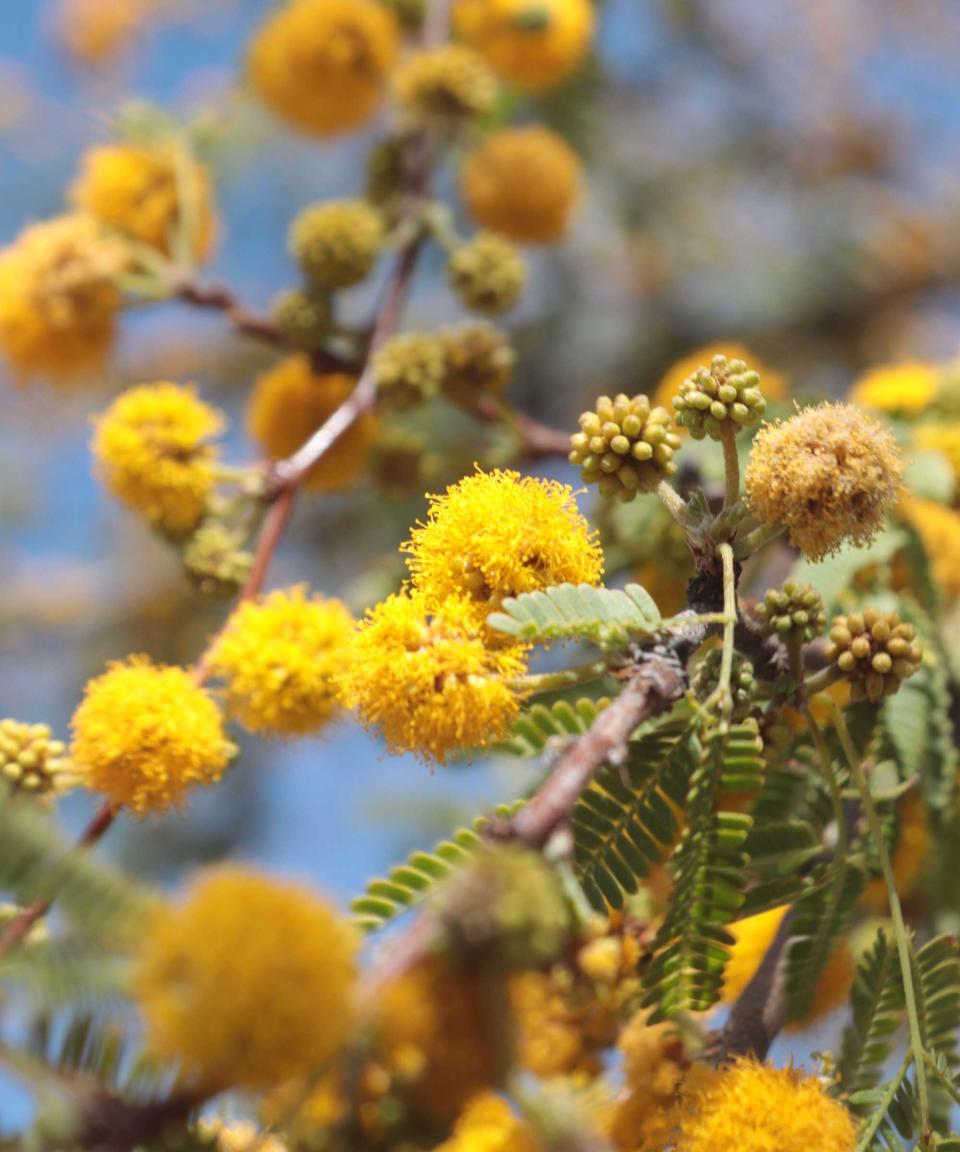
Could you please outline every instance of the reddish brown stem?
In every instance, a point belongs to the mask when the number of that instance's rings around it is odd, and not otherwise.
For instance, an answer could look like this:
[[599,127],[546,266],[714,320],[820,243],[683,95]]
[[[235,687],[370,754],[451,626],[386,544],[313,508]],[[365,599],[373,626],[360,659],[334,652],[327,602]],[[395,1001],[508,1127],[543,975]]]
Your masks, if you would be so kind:
[[[51,908],[54,897],[36,902],[23,909],[0,936],[0,958],[4,957],[24,939],[32,928]],[[116,819],[116,811],[109,802],[105,802],[96,813],[81,835],[73,851],[89,847],[99,841]]]

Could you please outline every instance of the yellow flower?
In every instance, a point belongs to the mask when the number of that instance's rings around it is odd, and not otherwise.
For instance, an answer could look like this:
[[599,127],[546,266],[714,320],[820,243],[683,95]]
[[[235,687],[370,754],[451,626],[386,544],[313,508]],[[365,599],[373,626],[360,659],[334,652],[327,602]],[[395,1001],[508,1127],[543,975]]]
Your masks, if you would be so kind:
[[608,1138],[615,1148],[628,1152],[660,1152],[667,1144],[676,1120],[675,1108],[687,1074],[687,1063],[682,1042],[670,1024],[649,1025],[646,1012],[639,1012],[633,1016],[623,1030],[617,1045],[624,1057],[623,1070],[627,1091],[608,1111],[605,1125]]
[[121,298],[114,279],[122,272],[127,257],[121,245],[104,235],[99,224],[88,216],[70,214],[27,228],[13,244],[0,252],[0,351],[20,381],[39,375],[60,384],[93,374],[101,368],[112,345]]
[[849,397],[851,402],[862,407],[908,416],[914,416],[924,411],[933,403],[937,395],[941,370],[937,365],[918,361],[913,361],[900,364],[880,367],[867,371],[855,382]]
[[[172,142],[166,145],[148,147],[122,143],[90,149],[83,158],[80,174],[70,190],[71,203],[79,211],[86,212],[103,223],[170,257],[173,233],[186,220],[191,223],[192,257],[199,262],[209,257],[215,239],[216,223],[209,172],[193,158],[184,146]],[[188,203],[183,203],[183,190],[187,193]]]
[[97,421],[92,446],[99,476],[116,498],[145,516],[151,523],[174,535],[189,533],[201,519],[214,484],[212,465],[217,455],[209,441],[223,429],[224,416],[198,399],[193,389],[165,382],[136,387],[121,395]]
[[503,79],[526,91],[538,92],[551,88],[565,80],[578,68],[592,42],[595,22],[591,0],[457,0],[454,9],[455,28],[465,41],[478,50]]
[[277,1137],[259,1130],[252,1124],[245,1122],[226,1124],[218,1120],[202,1120],[198,1125],[198,1132],[205,1144],[214,1141],[214,1152],[287,1152],[286,1144]]
[[960,491],[960,423],[951,422],[944,424],[922,424],[914,428],[913,437],[915,446],[921,450],[937,452],[944,456],[953,472],[957,491]]
[[572,489],[557,482],[524,477],[513,471],[476,472],[450,488],[444,496],[432,496],[428,521],[418,526],[405,546],[415,587],[423,593],[429,607],[434,609],[450,595],[466,596],[474,606],[474,618],[479,624],[508,597],[566,582],[597,584],[603,575],[602,551],[595,535],[577,509]]
[[579,1081],[596,1077],[603,1068],[603,1050],[612,1043],[616,1033],[616,1019],[598,999],[592,986],[586,981],[576,982],[568,970],[558,966],[548,972],[532,970],[519,972],[510,980],[510,1001],[516,1024],[518,1064],[541,1079],[572,1077]]
[[400,31],[393,13],[375,0],[289,0],[261,27],[251,46],[249,58],[250,81],[259,97],[292,127],[310,135],[330,137],[358,128],[375,113],[399,50]]
[[[726,969],[721,1003],[732,1004],[754,976],[775,937],[787,912],[787,907],[781,907],[739,921],[729,926],[734,942]],[[792,1021],[788,1028],[800,1029],[820,1019],[846,1003],[855,973],[854,961],[847,943],[843,941],[833,951],[818,981],[808,1013],[800,1020]]]
[[436,48],[415,53],[396,74],[393,84],[397,103],[416,121],[428,126],[455,129],[490,112],[495,104],[498,92],[497,82],[481,56],[469,48],[455,44],[447,44]]
[[126,807],[137,816],[160,813],[181,805],[191,787],[218,782],[234,750],[225,734],[219,708],[182,668],[152,665],[145,657],[132,657],[127,663],[111,663],[107,672],[87,683],[84,699],[72,719],[73,740],[71,754],[81,780],[91,789],[102,793],[113,805]]
[[531,1130],[511,1109],[507,1101],[491,1092],[485,1092],[471,1099],[457,1119],[452,1135],[437,1147],[433,1152],[537,1152],[538,1144]]
[[146,1019],[149,1048],[157,1058],[178,1064],[187,1079],[215,1090],[233,1085],[252,1089],[273,1087],[290,1078],[314,1072],[347,1046],[353,1026],[357,942],[352,928],[308,888],[276,881],[239,866],[223,866],[200,875],[182,906],[161,906],[146,927],[137,960],[134,982],[136,998]]
[[460,969],[442,955],[431,955],[383,988],[376,1011],[377,1047],[391,1068],[401,1072],[410,1085],[413,1103],[433,1118],[452,1120],[471,1097],[496,1085],[497,1070],[496,1025],[491,1019],[484,984],[489,975],[476,967]]
[[[341,374],[318,374],[313,372],[308,355],[294,355],[283,360],[258,378],[249,402],[247,424],[249,433],[270,459],[277,460],[291,455],[311,437],[349,396],[356,383],[355,378]],[[365,413],[340,437],[308,474],[304,487],[316,491],[330,491],[348,486],[363,466],[368,451],[377,434],[378,422],[373,413]]]
[[[787,398],[790,388],[784,376],[768,367],[749,349],[741,343],[723,341],[704,346],[683,357],[671,366],[657,386],[652,403],[672,411],[673,398],[678,394],[682,384],[702,366],[709,366],[716,356],[723,355],[728,361],[737,360],[744,361],[760,374],[760,385],[765,399],[769,402],[781,401]],[[677,435],[684,436],[688,433],[686,428],[681,425],[676,428]]]
[[214,651],[213,671],[227,682],[227,702],[231,711],[249,731],[277,735],[306,735],[320,730],[336,710],[334,679],[353,629],[349,610],[339,600],[307,599],[303,587],[275,591],[257,603],[246,602],[236,610]]
[[59,0],[51,26],[56,29],[59,41],[70,55],[79,63],[91,68],[103,67],[128,47],[145,24],[150,13],[148,0],[125,0],[121,4],[115,0]]
[[525,671],[524,651],[517,647],[487,649],[471,603],[463,599],[448,599],[429,614],[423,594],[395,594],[371,610],[360,624],[341,664],[340,687],[344,703],[357,710],[365,725],[380,727],[392,753],[410,751],[443,764],[451,752],[485,746],[505,737],[519,710],[519,698],[507,682]]
[[909,497],[901,501],[900,510],[919,535],[932,565],[934,579],[949,600],[960,595],[960,512],[933,501]]
[[847,539],[857,546],[867,545],[883,527],[886,516],[900,493],[903,465],[896,441],[889,429],[850,405],[824,404],[799,411],[792,419],[763,427],[754,442],[745,479],[751,510],[761,520],[787,526],[791,542],[810,559],[817,560],[836,550]]
[[551,244],[563,239],[580,197],[580,160],[560,136],[544,127],[501,129],[493,134],[466,159],[461,172],[461,192],[471,215],[480,226],[524,244]]
[[851,1115],[841,1104],[829,1097],[820,1081],[791,1068],[775,1069],[750,1060],[742,1060],[714,1075],[692,1100],[689,1110],[682,1116],[673,1147],[676,1152],[715,1152],[726,1149],[750,1152],[853,1152],[856,1142],[856,1128]]

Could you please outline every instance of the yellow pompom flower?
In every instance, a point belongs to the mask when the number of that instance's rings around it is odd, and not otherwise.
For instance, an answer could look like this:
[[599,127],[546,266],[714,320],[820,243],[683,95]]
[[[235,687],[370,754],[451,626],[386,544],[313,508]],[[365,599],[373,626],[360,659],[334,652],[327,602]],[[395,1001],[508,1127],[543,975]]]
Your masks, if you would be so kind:
[[357,941],[352,928],[338,917],[331,907],[306,887],[279,882],[242,867],[224,866],[201,874],[181,906],[162,906],[145,926],[134,975],[135,996],[146,1020],[149,1050],[158,1058],[177,1064],[186,1080],[216,1091],[232,1085],[253,1089],[273,1088],[288,1079],[313,1073],[345,1047],[353,1031]]
[[960,594],[960,512],[934,501],[908,497],[901,502],[900,511],[919,535],[932,565],[934,579],[946,597],[952,600]]
[[477,472],[449,488],[443,496],[433,496],[427,522],[416,527],[405,547],[414,583],[432,610],[451,595],[466,597],[474,609],[474,618],[479,625],[508,597],[566,582],[597,584],[603,575],[603,556],[597,537],[576,507],[573,490],[562,483],[521,476],[515,471]]
[[454,9],[454,26],[459,35],[480,52],[503,79],[525,91],[540,92],[553,87],[570,77],[580,65],[592,42],[595,20],[591,0],[457,0]]
[[334,680],[352,631],[352,618],[345,605],[336,599],[307,598],[303,586],[274,592],[258,602],[246,602],[235,611],[215,649],[212,664],[214,673],[225,680],[229,710],[249,731],[277,735],[303,736],[317,731],[329,721],[337,708]]
[[198,263],[209,257],[215,239],[216,223],[210,177],[207,169],[196,161],[183,146],[173,143],[150,147],[122,143],[90,149],[84,156],[79,174],[70,191],[71,202],[75,208],[167,256],[171,256],[171,240],[176,229],[188,220],[191,230],[192,256]]
[[80,780],[89,788],[103,794],[114,806],[127,808],[138,817],[160,813],[182,805],[191,787],[212,785],[220,779],[235,749],[226,737],[219,708],[184,669],[157,665],[142,657],[132,657],[127,663],[112,663],[106,672],[87,684],[84,698],[73,717],[71,755]]
[[368,612],[343,658],[339,684],[343,703],[357,710],[364,724],[380,727],[391,752],[410,752],[442,764],[456,751],[486,746],[506,736],[519,711],[520,699],[508,682],[525,671],[524,651],[516,646],[488,650],[472,603],[465,599],[449,598],[429,613],[423,594],[395,594]]
[[792,543],[810,560],[820,560],[848,540],[857,546],[865,546],[878,534],[900,493],[904,465],[895,438],[887,428],[850,405],[824,404],[802,410],[788,420],[763,427],[755,439],[745,477],[751,512],[763,521],[786,525]]
[[960,423],[951,422],[944,424],[921,424],[914,428],[913,435],[913,442],[918,449],[940,453],[947,461],[954,475],[956,490],[960,493]]
[[125,266],[126,254],[119,242],[105,235],[98,221],[80,214],[59,217],[27,228],[9,247],[0,252],[0,352],[19,381],[40,375],[58,384],[93,375],[102,367],[113,342],[121,297],[115,281]]
[[628,1152],[660,1152],[667,1145],[675,1122],[677,1101],[687,1072],[687,1062],[682,1041],[670,1023],[649,1024],[645,1011],[634,1014],[623,1030],[617,1045],[624,1057],[623,1069],[627,1092],[613,1104],[604,1118],[607,1137],[615,1148]]
[[[754,976],[774,940],[787,912],[787,907],[780,907],[739,921],[729,926],[734,942],[725,972],[722,1003],[733,1004]],[[819,978],[808,1012],[801,1020],[792,1021],[787,1027],[794,1029],[801,1029],[829,1014],[846,1003],[855,974],[854,959],[846,942],[842,941],[833,951]]]
[[937,395],[941,370],[937,365],[918,361],[875,368],[865,373],[855,382],[849,397],[851,402],[861,407],[904,416],[915,416],[927,409],[934,401]]
[[716,1152],[725,1148],[742,1152],[853,1152],[856,1144],[856,1127],[850,1112],[829,1096],[821,1082],[792,1068],[776,1069],[745,1059],[719,1071],[691,1101],[689,1110],[681,1116],[678,1132],[671,1147],[677,1152]]
[[201,518],[214,485],[213,465],[217,454],[209,441],[224,429],[223,414],[202,402],[192,388],[166,382],[135,387],[122,395],[97,419],[92,447],[99,475],[112,494],[163,530],[178,536],[193,530]]
[[[352,377],[344,374],[319,374],[314,372],[308,355],[294,355],[283,360],[258,378],[251,396],[247,413],[247,431],[271,460],[283,459],[296,451],[316,432],[350,395],[357,381]],[[377,435],[379,425],[375,414],[369,412],[360,416],[310,471],[304,485],[312,491],[331,491],[348,486],[363,467],[367,454]]]
[[[739,360],[746,362],[759,374],[764,398],[769,402],[783,401],[789,396],[789,386],[785,377],[768,366],[743,344],[731,341],[722,341],[701,347],[672,364],[657,386],[651,403],[671,411],[673,399],[679,392],[681,385],[703,365],[710,365],[716,356],[724,356],[728,361]],[[688,431],[681,425],[675,429],[678,435],[685,436]]]
[[539,1145],[529,1127],[514,1113],[505,1099],[489,1091],[472,1098],[459,1115],[450,1138],[436,1147],[435,1152],[537,1152]]
[[106,65],[129,46],[146,23],[149,15],[149,3],[145,0],[125,0],[121,4],[115,0],[59,0],[52,25],[62,46],[78,63],[91,68],[100,68]]
[[496,131],[466,159],[461,172],[462,195],[472,217],[480,226],[523,244],[550,244],[560,241],[568,230],[573,213],[580,199],[581,168],[579,158],[560,136],[546,128],[534,126]]
[[292,127],[311,136],[330,137],[359,128],[376,112],[399,50],[400,30],[394,14],[376,0],[288,0],[256,34],[249,54],[249,72],[252,85],[259,98]]

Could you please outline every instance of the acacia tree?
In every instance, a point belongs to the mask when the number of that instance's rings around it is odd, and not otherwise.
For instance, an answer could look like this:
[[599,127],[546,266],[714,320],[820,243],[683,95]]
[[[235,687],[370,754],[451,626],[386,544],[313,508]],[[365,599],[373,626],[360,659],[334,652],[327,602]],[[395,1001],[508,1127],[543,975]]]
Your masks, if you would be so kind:
[[[903,441],[951,457],[935,418],[955,411],[955,371],[916,364],[863,379],[853,398],[897,418],[888,424],[852,404],[818,404],[769,421],[784,385],[740,350],[717,351],[673,372],[658,389],[599,398],[573,433],[544,425],[505,398],[516,357],[507,334],[485,320],[439,331],[402,331],[405,303],[426,251],[443,251],[450,287],[466,308],[487,318],[508,314],[525,290],[524,246],[563,240],[584,178],[570,144],[537,123],[511,123],[511,92],[540,93],[573,75],[590,47],[595,16],[587,0],[286,1],[269,15],[249,48],[249,81],[260,100],[292,129],[321,139],[360,128],[387,102],[390,126],[371,152],[365,197],[307,207],[289,230],[302,281],[262,317],[202,271],[217,231],[212,184],[188,130],[153,111],[122,122],[115,140],[89,151],[69,192],[70,214],[31,227],[0,255],[0,347],[15,375],[67,383],[101,371],[126,305],[171,303],[219,312],[236,333],[276,348],[279,360],[253,384],[248,423],[266,458],[254,467],[222,459],[225,416],[185,383],[146,383],[123,392],[96,418],[91,450],[102,484],[165,537],[201,593],[229,599],[220,628],[189,668],[130,655],[90,681],[74,716],[69,750],[42,725],[1,722],[0,878],[15,900],[0,937],[3,982],[32,1021],[0,1053],[42,1101],[30,1141],[63,1148],[203,1147],[584,1147],[639,1150],[951,1148],[960,975],[949,879],[956,840],[955,671],[945,644],[957,576],[940,538],[954,530],[953,485],[932,500],[929,476],[904,495]],[[532,759],[541,767],[533,789],[371,882],[346,917],[312,891],[230,863],[187,879],[185,895],[169,899],[99,860],[92,850],[122,813],[146,821],[217,785],[236,755],[230,725],[269,737],[312,737],[344,712],[431,764],[495,753]],[[465,467],[408,535],[403,584],[356,620],[342,601],[300,585],[270,589],[272,564],[298,500],[354,483],[370,456],[381,478],[419,482],[422,454],[397,432],[398,417],[445,404],[505,436],[497,466]],[[845,1005],[843,1043],[801,1071],[768,1060],[778,1034]],[[63,843],[51,801],[68,786],[89,789],[102,803],[76,847]],[[626,578],[641,541],[666,581],[687,586],[679,607]],[[384,290],[368,324],[342,320],[342,294],[379,273]],[[597,497],[592,527],[568,484],[535,473],[568,462]],[[451,170],[475,231],[463,236],[434,187]],[[223,1101],[244,1111],[244,1123],[222,1119]]]

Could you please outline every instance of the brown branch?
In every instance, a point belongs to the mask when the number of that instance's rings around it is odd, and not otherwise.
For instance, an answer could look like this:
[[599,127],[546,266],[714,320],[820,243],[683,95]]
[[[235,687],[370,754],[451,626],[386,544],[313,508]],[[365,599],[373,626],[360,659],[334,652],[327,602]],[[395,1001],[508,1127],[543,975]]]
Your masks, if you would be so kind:
[[[27,935],[31,929],[51,908],[54,896],[37,901],[23,909],[0,936],[0,960],[18,945]],[[72,851],[73,852],[89,847],[98,842],[114,822],[117,812],[109,802],[105,802],[90,821]]]
[[532,460],[545,457],[560,456],[566,458],[570,451],[570,435],[565,431],[546,425],[532,417],[511,409],[506,409],[491,397],[480,397],[470,411],[480,420],[488,424],[501,424],[511,429],[519,437],[521,448],[521,459]]
[[193,1094],[179,1093],[166,1099],[140,1103],[130,1102],[96,1087],[81,1103],[82,1118],[80,1131],[75,1137],[76,1146],[95,1152],[127,1152],[139,1146],[154,1142],[168,1129],[182,1129],[193,1111],[204,1102],[204,1097]]

